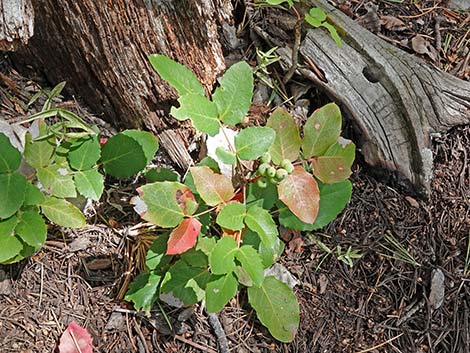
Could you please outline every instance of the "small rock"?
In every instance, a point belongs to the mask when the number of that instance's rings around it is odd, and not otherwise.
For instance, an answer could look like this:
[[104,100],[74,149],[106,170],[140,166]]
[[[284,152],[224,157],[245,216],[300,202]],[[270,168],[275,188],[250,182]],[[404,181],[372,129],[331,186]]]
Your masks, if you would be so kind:
[[431,288],[429,297],[429,301],[432,309],[435,310],[442,306],[444,301],[445,293],[445,277],[443,273],[440,269],[435,269],[432,273]]
[[12,288],[10,279],[6,273],[2,270],[0,270],[0,295],[10,295],[12,291]]
[[448,8],[450,9],[461,10],[469,10],[470,8],[470,1],[468,0],[450,0],[448,4]]
[[122,313],[118,312],[112,312],[105,326],[105,330],[110,331],[121,331],[125,326],[125,317]]
[[71,252],[74,252],[87,249],[90,245],[91,243],[89,239],[85,237],[80,237],[75,239],[69,244],[69,248]]

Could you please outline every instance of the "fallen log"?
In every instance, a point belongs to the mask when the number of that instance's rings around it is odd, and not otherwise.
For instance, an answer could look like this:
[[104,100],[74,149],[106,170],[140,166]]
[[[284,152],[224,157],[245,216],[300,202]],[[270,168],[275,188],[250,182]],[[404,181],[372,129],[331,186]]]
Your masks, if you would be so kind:
[[343,47],[339,49],[328,32],[322,29],[309,29],[300,47],[300,53],[306,61],[310,60],[323,72],[325,80],[318,76],[311,70],[304,68],[299,71],[324,90],[347,111],[362,135],[359,145],[366,162],[372,166],[383,167],[396,172],[411,183],[415,190],[424,195],[429,193],[432,174],[433,155],[430,148],[432,134],[446,131],[452,127],[470,122],[470,82],[461,80],[427,64],[419,58],[391,45],[362,27],[339,10],[320,0],[309,0],[309,5],[322,8],[328,14],[328,22],[336,27],[342,39]]

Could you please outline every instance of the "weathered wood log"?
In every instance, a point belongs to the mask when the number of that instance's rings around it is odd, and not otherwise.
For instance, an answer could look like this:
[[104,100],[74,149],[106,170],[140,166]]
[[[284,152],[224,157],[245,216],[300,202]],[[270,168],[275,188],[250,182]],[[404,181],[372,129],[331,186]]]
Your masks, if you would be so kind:
[[322,8],[328,15],[328,21],[336,27],[341,36],[343,47],[339,49],[327,31],[320,29],[310,29],[301,45],[300,52],[307,61],[311,60],[324,74],[326,82],[307,69],[300,70],[317,85],[322,88],[349,113],[362,133],[361,149],[367,163],[373,166],[380,166],[397,172],[411,182],[421,194],[428,194],[432,172],[432,162],[433,158],[430,146],[432,133],[446,131],[453,126],[470,123],[470,82],[461,80],[435,68],[413,55],[391,45],[365,29],[340,11],[320,0],[310,0],[310,5]]
[[0,0],[0,51],[9,51],[14,50],[21,44],[26,44],[31,36],[33,35],[34,25],[34,12],[31,0]]
[[63,81],[95,111],[104,113],[104,119],[126,127],[145,127],[154,131],[161,131],[166,124],[155,112],[168,106],[169,101],[176,98],[175,91],[162,81],[149,64],[147,56],[154,53],[166,54],[191,68],[209,90],[218,75],[225,67],[218,29],[221,24],[231,20],[232,5],[230,0],[210,0],[206,1],[190,0],[173,1],[169,0],[82,0],[78,1],[60,0],[33,0],[36,17],[35,34],[30,43],[14,55],[15,64],[32,65],[44,72],[52,84]]

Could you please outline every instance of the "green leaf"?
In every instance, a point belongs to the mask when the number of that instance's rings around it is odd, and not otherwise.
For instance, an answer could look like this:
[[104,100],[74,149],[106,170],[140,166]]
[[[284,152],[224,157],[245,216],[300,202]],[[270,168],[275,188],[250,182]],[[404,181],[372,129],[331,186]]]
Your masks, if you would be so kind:
[[63,166],[56,164],[49,166],[45,168],[37,168],[37,176],[39,181],[48,194],[61,198],[73,198],[77,196],[76,192],[75,185],[73,181],[73,176],[70,170]]
[[352,192],[352,184],[348,179],[342,182],[334,184],[326,184],[318,182],[320,193],[320,208],[316,219],[313,224],[307,224],[301,221],[287,208],[283,204],[279,208],[279,221],[284,227],[302,231],[310,231],[322,228],[334,220],[347,204],[350,199]]
[[37,249],[43,246],[46,240],[47,230],[45,222],[41,215],[37,212],[33,211],[26,211],[21,214],[19,222],[16,227],[15,231],[22,240],[31,246]]
[[276,136],[274,142],[269,150],[273,162],[278,165],[285,159],[289,159],[291,162],[297,160],[299,156],[301,141],[298,128],[290,114],[284,108],[277,108],[267,121],[266,126],[271,128],[276,132]]
[[195,249],[198,250],[202,251],[207,256],[209,256],[213,250],[216,244],[216,238],[214,237],[210,237],[202,236],[201,238],[200,236],[196,245]]
[[[38,249],[22,242],[19,240],[21,244],[22,248],[15,256],[5,261],[2,262],[5,264],[12,264],[20,261],[33,255]],[[17,238],[18,240],[18,237],[14,237]]]
[[16,226],[18,222],[18,217],[14,216],[10,218],[5,220],[0,220],[0,263],[3,263],[17,255],[21,250],[23,246],[21,242],[15,235],[14,231]]
[[220,86],[216,88],[212,98],[217,107],[219,118],[226,124],[234,126],[242,122],[248,111],[251,105],[251,101],[253,94],[253,74],[249,65],[246,62],[242,61],[231,66],[225,73],[220,80]]
[[75,185],[79,193],[85,197],[93,200],[98,201],[100,198],[104,189],[104,180],[103,175],[94,169],[83,171],[77,171],[74,176]]
[[40,204],[41,203],[45,200],[45,196],[44,195],[37,187],[32,184],[28,182],[26,184],[25,193],[25,197],[23,205],[27,206],[31,206]]
[[41,209],[44,215],[52,222],[63,227],[76,228],[84,227],[86,224],[85,218],[82,213],[79,209],[69,202],[65,200],[52,197],[46,197],[45,201],[41,205]]
[[239,158],[243,160],[253,160],[258,158],[262,155],[269,150],[275,139],[276,134],[274,130],[268,127],[249,127],[240,131],[235,137],[235,145]]
[[131,283],[124,299],[127,301],[130,301],[134,303],[134,307],[138,310],[143,310],[149,313],[158,297],[157,289],[162,279],[162,275],[156,273],[152,271],[150,272],[143,272],[138,275]]
[[89,136],[85,138],[80,139],[71,145],[68,155],[68,160],[71,167],[76,170],[86,170],[92,168],[97,162],[100,158],[101,154],[101,150],[97,135]]
[[160,288],[161,293],[169,293],[183,301],[184,305],[188,306],[196,303],[200,301],[204,298],[204,290],[210,275],[206,268],[191,267],[181,260],[175,263],[167,272],[162,282],[161,289]]
[[335,42],[338,47],[338,48],[342,48],[342,42],[340,37],[335,27],[329,23],[327,22],[323,22],[325,23],[320,24],[324,27],[329,31],[331,36]]
[[207,268],[209,263],[208,260],[208,255],[207,255],[201,250],[197,250],[193,248],[180,255],[180,258],[190,266],[193,267]]
[[248,298],[251,305],[256,311],[258,317],[262,324],[266,326],[273,337],[282,342],[291,342],[296,334],[300,320],[300,309],[296,297],[290,288],[284,283],[271,276],[265,278],[260,288],[252,286],[248,288]]
[[250,229],[259,235],[261,242],[269,246],[274,246],[278,237],[278,232],[277,227],[272,217],[268,211],[256,205],[254,205],[248,209],[247,214],[245,218],[245,222],[249,229]]
[[179,175],[175,172],[169,169],[160,167],[159,167],[148,170],[145,174],[146,182],[151,183],[155,182],[172,181],[179,181]]
[[35,168],[39,168],[48,166],[51,162],[52,156],[56,147],[55,140],[53,137],[47,139],[36,141],[32,141],[31,135],[28,133],[26,136],[24,154],[25,159],[28,164]]
[[210,206],[215,206],[219,204],[230,200],[234,196],[234,191],[231,180],[224,175],[214,173],[209,167],[203,166],[199,166],[195,167],[191,167],[190,170],[197,191],[206,204]]
[[313,223],[317,217],[319,206],[320,195],[318,185],[314,177],[300,166],[295,167],[294,172],[281,182],[278,186],[279,199],[301,220],[306,223]]
[[191,191],[186,185],[176,182],[154,182],[156,183],[147,184],[137,189],[139,193],[140,197],[134,199],[135,210],[143,219],[165,228],[174,227],[180,224],[184,216],[195,210],[195,206],[190,203],[195,201]]
[[110,175],[117,178],[128,178],[136,174],[140,171],[144,169],[147,164],[145,154],[141,145],[137,141],[130,137],[120,133],[108,139],[108,141],[102,146],[101,159],[105,172]]
[[340,137],[338,142],[330,146],[323,156],[317,158],[312,161],[313,174],[324,183],[329,183],[329,184],[341,182],[349,177],[351,173],[351,167],[355,158],[355,145],[351,141]]
[[323,155],[332,144],[336,143],[341,131],[341,113],[338,106],[334,103],[330,103],[315,111],[308,119],[304,126],[304,137],[302,147],[304,158],[308,159],[309,158]]
[[215,313],[221,311],[224,307],[235,295],[237,291],[238,287],[238,282],[232,273],[230,273],[220,276],[216,276],[212,275],[207,284],[206,291],[206,308],[209,313]]
[[269,182],[266,188],[260,188],[258,183],[254,182],[249,184],[247,190],[246,203],[251,205],[257,205],[267,210],[269,210],[273,207],[275,203],[278,198],[276,185]]
[[230,151],[225,150],[224,148],[218,147],[217,146],[215,153],[218,158],[222,163],[230,165],[235,165],[237,161],[236,156],[236,154]]
[[209,263],[211,267],[211,272],[216,275],[219,275],[229,273],[233,271],[235,267],[235,263],[234,261],[235,255],[238,250],[237,245],[234,239],[230,237],[222,237],[217,243],[209,256]]
[[172,257],[166,255],[167,247],[167,242],[169,237],[168,233],[164,234],[158,235],[149,249],[146,256],[146,265],[149,269],[154,270],[158,270],[167,265],[171,261]]
[[4,134],[0,132],[0,173],[12,172],[15,171],[19,168],[21,161],[21,155],[19,151],[12,145],[8,137]]
[[146,160],[146,165],[152,162],[155,154],[158,149],[158,142],[156,138],[153,134],[149,132],[132,129],[133,130],[126,130],[121,133],[124,135],[133,138],[136,142],[140,144],[144,153]]
[[204,89],[198,79],[193,72],[184,66],[163,55],[150,55],[149,60],[154,69],[158,72],[159,75],[178,91],[179,95],[194,94],[204,95],[205,93]]
[[196,129],[209,135],[214,136],[219,132],[220,124],[218,117],[217,108],[214,103],[208,100],[205,96],[194,94],[188,94],[180,97],[178,100],[180,107],[178,108],[172,107],[170,113],[178,120],[183,121],[190,118]]
[[259,254],[252,246],[248,245],[244,245],[239,248],[237,253],[235,255],[236,259],[240,262],[245,271],[246,271],[253,282],[254,286],[260,286],[264,279],[264,269],[263,264],[261,258]]
[[310,9],[309,14],[308,12],[305,16],[305,21],[314,27],[318,27],[322,25],[322,22],[326,20],[327,16],[325,12],[321,9],[316,7]]
[[25,197],[25,193],[27,182],[25,178],[21,175],[17,173],[12,173],[10,174],[0,174],[0,188],[1,192],[0,199],[0,219],[4,219],[8,218],[17,212],[20,208],[24,201]]
[[241,230],[244,226],[244,220],[246,212],[246,208],[245,205],[239,202],[231,202],[224,206],[218,215],[216,221],[219,225],[225,228],[232,230]]
[[252,246],[257,250],[261,259],[263,267],[265,269],[269,267],[279,258],[282,253],[284,249],[284,243],[281,242],[279,238],[276,238],[271,244],[267,245],[261,241],[259,235],[250,229],[246,229],[243,238],[243,244]]

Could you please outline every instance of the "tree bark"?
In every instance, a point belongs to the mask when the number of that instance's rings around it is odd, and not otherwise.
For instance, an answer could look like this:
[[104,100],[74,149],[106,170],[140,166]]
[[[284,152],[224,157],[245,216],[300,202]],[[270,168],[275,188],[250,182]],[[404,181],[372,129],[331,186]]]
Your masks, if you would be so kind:
[[0,0],[0,12],[1,16],[0,21],[0,51],[11,51],[16,49],[21,44],[26,44],[31,36],[33,35],[34,23],[34,11],[30,0]]
[[179,1],[165,0],[82,0],[78,1],[60,0],[33,0],[36,17],[35,34],[30,43],[15,54],[14,61],[21,65],[34,65],[45,74],[52,84],[63,81],[96,112],[103,112],[104,119],[126,127],[146,127],[153,131],[161,131],[167,125],[156,112],[169,107],[169,101],[176,99],[175,91],[160,79],[148,62],[147,55],[157,53],[165,54],[186,65],[194,71],[206,88],[210,89],[216,77],[225,67],[218,29],[221,24],[230,21],[232,8],[230,0],[183,0]]
[[427,194],[430,189],[433,156],[430,147],[432,133],[443,132],[454,126],[470,123],[470,82],[461,80],[427,64],[420,59],[391,45],[365,29],[340,11],[320,0],[310,0],[310,5],[322,8],[328,15],[328,21],[336,27],[342,39],[343,47],[339,49],[327,31],[320,29],[310,29],[301,45],[300,51],[306,61],[310,60],[324,73],[325,81],[311,71],[306,69],[300,71],[328,93],[349,112],[362,133],[361,149],[367,163],[396,171],[415,186],[420,193]]

